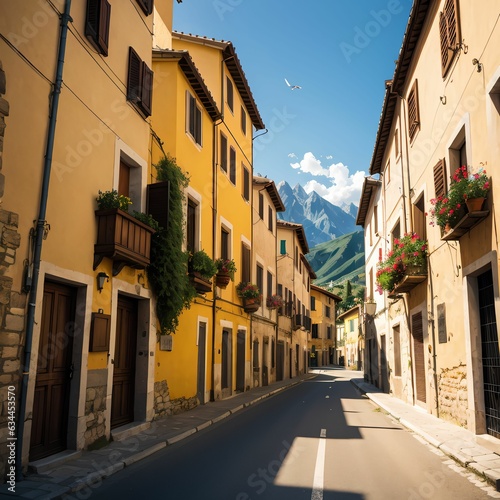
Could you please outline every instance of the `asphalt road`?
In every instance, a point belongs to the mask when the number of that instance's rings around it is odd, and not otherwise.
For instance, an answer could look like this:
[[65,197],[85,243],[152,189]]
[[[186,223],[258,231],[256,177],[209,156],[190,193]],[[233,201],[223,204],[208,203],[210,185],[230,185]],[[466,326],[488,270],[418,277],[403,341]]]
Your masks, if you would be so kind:
[[121,471],[106,480],[92,493],[91,500],[107,499],[246,500],[252,499],[295,500],[427,499],[454,500],[489,498],[488,493],[469,480],[452,461],[416,438],[359,394],[344,373],[332,371],[319,374],[317,378],[302,383],[220,422]]

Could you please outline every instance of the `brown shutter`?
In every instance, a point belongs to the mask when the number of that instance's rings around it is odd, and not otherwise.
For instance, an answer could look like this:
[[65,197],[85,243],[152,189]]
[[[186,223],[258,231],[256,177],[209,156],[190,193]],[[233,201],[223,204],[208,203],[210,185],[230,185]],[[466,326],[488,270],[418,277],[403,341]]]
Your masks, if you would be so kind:
[[442,75],[444,77],[450,66],[454,55],[460,42],[460,29],[458,11],[458,0],[447,0],[442,13],[440,13],[439,22],[441,53]]
[[220,139],[220,149],[221,147],[220,156],[220,165],[223,171],[227,173],[228,168],[227,163],[228,154],[227,153],[227,139],[221,132]]
[[236,184],[236,153],[235,149],[231,147],[230,150],[230,156],[229,160],[230,166],[229,164],[230,170],[230,181],[234,184]]
[[141,108],[146,116],[150,116],[152,109],[152,99],[153,77],[153,71],[142,61],[142,77]]
[[243,166],[243,196],[246,201],[249,201],[250,197],[250,177],[249,172],[247,168]]
[[145,14],[147,16],[148,16],[152,13],[153,9],[153,0],[137,0],[137,2]]
[[242,244],[242,272],[241,281],[246,283],[251,281],[250,270],[250,264],[251,266],[250,257],[250,248],[248,248],[243,242]]
[[411,141],[413,139],[420,125],[419,111],[418,94],[418,88],[417,81],[416,79],[409,94],[407,102],[408,106],[409,130],[409,135]]
[[108,0],[88,0],[87,5],[85,28],[85,34],[95,49],[100,53],[106,56],[108,55],[109,29],[110,21],[110,13],[111,7]]
[[440,159],[434,168],[434,175],[435,195],[437,199],[440,196],[445,196],[447,189],[446,180],[446,176],[445,159]]
[[168,227],[169,214],[170,182],[167,181],[147,185],[147,213],[151,215],[158,223],[160,227],[167,229]]
[[127,99],[137,104],[140,100],[142,83],[142,62],[140,58],[133,48],[129,46],[129,64],[128,68],[127,91]]

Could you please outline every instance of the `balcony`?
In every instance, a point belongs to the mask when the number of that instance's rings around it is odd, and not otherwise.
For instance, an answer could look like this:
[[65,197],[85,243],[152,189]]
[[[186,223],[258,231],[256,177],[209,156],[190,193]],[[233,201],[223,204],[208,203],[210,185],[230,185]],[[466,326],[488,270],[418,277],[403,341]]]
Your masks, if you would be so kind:
[[428,273],[426,266],[416,266],[412,267],[408,266],[405,272],[405,274],[402,280],[396,284],[394,289],[389,295],[389,299],[402,293],[408,293],[414,288],[421,283],[427,280]]
[[294,329],[298,329],[303,327],[305,331],[306,330],[310,331],[312,326],[312,322],[311,318],[303,314],[297,314],[294,316],[293,327]]
[[96,210],[97,224],[97,241],[94,247],[94,262],[93,266],[94,271],[105,256],[113,260],[113,275],[115,276],[122,270],[125,265],[138,269],[143,269],[150,264],[151,235],[155,232],[152,228],[138,220],[126,212],[119,209]]
[[449,241],[454,240],[458,240],[464,235],[469,232],[472,228],[483,220],[489,215],[490,211],[488,210],[483,210],[479,211],[467,212],[450,231],[446,232],[442,235],[441,240]]

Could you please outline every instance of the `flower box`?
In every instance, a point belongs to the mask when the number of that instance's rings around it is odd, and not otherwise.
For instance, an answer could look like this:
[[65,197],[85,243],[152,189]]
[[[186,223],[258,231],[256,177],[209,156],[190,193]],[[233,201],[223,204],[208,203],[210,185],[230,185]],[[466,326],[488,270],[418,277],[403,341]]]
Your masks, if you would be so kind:
[[230,274],[228,273],[222,272],[218,272],[215,277],[216,281],[216,286],[220,288],[225,289],[228,285],[231,280]]
[[191,282],[198,293],[207,293],[212,291],[212,281],[204,277],[198,272],[192,270],[189,275]]
[[138,269],[143,269],[150,264],[151,237],[155,230],[141,222],[131,215],[119,208],[96,210],[97,226],[97,241],[94,247],[94,262],[93,266],[94,271],[105,256],[113,260],[113,276],[117,275],[125,265]]
[[249,313],[253,313],[257,311],[259,309],[260,305],[260,298],[243,298],[243,308],[245,312]]
[[489,215],[490,211],[488,210],[484,210],[482,211],[478,211],[465,213],[461,219],[455,224],[455,226],[448,231],[443,233],[441,239],[446,241],[459,240],[462,236],[466,234],[475,226],[483,220]]

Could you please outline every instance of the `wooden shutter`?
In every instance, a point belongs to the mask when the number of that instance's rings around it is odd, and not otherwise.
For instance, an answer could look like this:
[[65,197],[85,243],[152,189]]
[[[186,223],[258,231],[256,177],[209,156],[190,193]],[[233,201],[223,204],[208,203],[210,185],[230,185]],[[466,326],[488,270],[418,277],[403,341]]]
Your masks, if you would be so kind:
[[435,195],[437,199],[440,196],[445,196],[447,191],[446,178],[446,171],[445,160],[441,159],[434,167],[433,172],[434,170],[434,177]]
[[221,147],[220,156],[220,165],[223,171],[227,173],[228,168],[227,163],[228,154],[227,153],[227,139],[221,132],[220,139],[220,149]]
[[141,108],[146,116],[150,116],[152,109],[152,99],[153,77],[153,71],[147,66],[145,62],[142,62],[142,73],[141,100]]
[[158,222],[159,226],[166,229],[168,228],[169,215],[170,181],[156,183],[147,185],[147,207],[146,211]]
[[418,94],[418,88],[417,81],[416,79],[408,96],[407,102],[408,108],[409,130],[409,137],[412,141],[420,125],[419,111]]
[[234,99],[233,92],[233,85],[231,80],[227,75],[226,80],[227,103],[230,110],[233,111],[233,107],[234,107],[233,103]]
[[242,244],[242,270],[241,281],[246,283],[251,281],[250,271],[251,263],[250,248],[248,248],[243,242]]
[[271,206],[269,206],[268,209],[268,226],[270,231],[273,232],[274,225],[273,223],[274,215],[273,210]]
[[127,99],[134,103],[138,103],[140,101],[142,88],[142,61],[138,55],[132,47],[129,47],[129,64],[128,68],[127,91]]
[[273,295],[273,276],[271,272],[267,271],[267,296],[269,297]]
[[153,0],[137,0],[137,2],[145,14],[147,16],[148,16],[152,13],[153,9]]
[[250,176],[249,172],[247,168],[243,166],[243,196],[246,201],[249,201],[250,197]]
[[451,64],[454,55],[460,42],[460,30],[458,12],[458,0],[447,0],[445,4],[443,12],[440,13],[439,20],[441,55],[442,75],[445,76]]
[[242,105],[241,110],[241,126],[243,134],[246,135],[247,128],[247,124],[246,113]]
[[259,215],[260,219],[263,219],[264,213],[264,197],[262,193],[259,193]]
[[105,56],[109,55],[108,54],[110,15],[111,7],[108,0],[88,0],[87,4],[87,8],[85,28],[85,34],[96,50]]
[[236,153],[235,149],[231,147],[230,150],[230,156],[229,160],[230,166],[229,164],[230,170],[230,181],[234,184],[236,184]]

